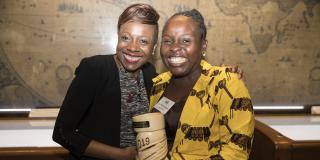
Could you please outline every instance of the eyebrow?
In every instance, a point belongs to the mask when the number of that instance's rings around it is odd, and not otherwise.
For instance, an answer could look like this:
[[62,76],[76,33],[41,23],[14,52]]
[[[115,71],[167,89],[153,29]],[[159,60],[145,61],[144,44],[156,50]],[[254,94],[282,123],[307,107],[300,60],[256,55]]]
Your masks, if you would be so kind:
[[152,40],[152,37],[150,37],[142,35],[137,36],[137,35],[129,33],[130,32],[123,32],[121,33],[120,34],[120,35],[125,34],[127,34],[131,36],[139,37],[140,39],[140,37],[147,38],[151,38]]
[[[194,36],[196,34],[184,34],[178,37],[185,36]],[[165,36],[170,37],[171,37],[171,36],[167,34],[163,34],[162,37],[167,37]]]

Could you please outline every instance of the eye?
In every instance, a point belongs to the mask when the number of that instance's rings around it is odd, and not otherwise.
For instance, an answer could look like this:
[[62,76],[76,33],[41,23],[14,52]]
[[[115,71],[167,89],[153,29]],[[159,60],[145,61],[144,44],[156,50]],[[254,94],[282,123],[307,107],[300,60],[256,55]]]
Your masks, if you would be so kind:
[[140,42],[141,44],[145,45],[149,44],[149,41],[144,39],[141,39]]
[[182,42],[185,43],[189,43],[191,41],[188,39],[183,39]]
[[122,39],[120,40],[127,41],[130,39],[128,36],[124,35],[120,37]]
[[168,39],[163,39],[162,42],[164,44],[170,45],[174,42],[172,40]]

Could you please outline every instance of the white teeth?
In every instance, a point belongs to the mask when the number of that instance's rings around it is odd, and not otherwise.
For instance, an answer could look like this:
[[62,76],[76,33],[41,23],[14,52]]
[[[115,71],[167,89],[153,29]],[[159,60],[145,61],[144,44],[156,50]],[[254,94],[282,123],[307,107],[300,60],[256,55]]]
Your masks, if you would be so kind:
[[168,60],[170,63],[177,64],[183,63],[187,61],[187,59],[183,57],[170,57]]
[[138,61],[142,58],[140,57],[135,57],[128,55],[124,54],[124,56],[127,60],[132,61]]

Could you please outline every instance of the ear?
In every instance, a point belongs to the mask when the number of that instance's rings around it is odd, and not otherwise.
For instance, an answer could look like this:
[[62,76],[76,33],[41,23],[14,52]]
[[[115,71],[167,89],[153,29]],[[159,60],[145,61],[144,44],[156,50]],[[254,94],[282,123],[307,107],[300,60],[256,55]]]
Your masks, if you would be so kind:
[[205,40],[202,40],[202,51],[206,51],[208,42],[205,38]]

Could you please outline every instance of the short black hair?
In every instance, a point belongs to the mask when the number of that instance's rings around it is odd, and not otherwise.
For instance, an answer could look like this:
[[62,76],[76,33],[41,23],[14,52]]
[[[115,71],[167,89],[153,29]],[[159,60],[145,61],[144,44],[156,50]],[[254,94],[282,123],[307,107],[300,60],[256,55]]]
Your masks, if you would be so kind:
[[179,12],[174,14],[170,19],[176,16],[181,16],[179,15],[189,17],[191,18],[198,23],[200,30],[201,35],[201,39],[204,40],[206,39],[207,29],[205,24],[204,19],[201,13],[196,9],[193,9],[191,10]]
[[144,24],[155,25],[156,27],[156,31],[154,37],[154,39],[155,43],[156,43],[158,39],[158,35],[159,29],[158,21],[160,17],[157,11],[150,5],[149,4],[137,3],[138,4],[133,4],[127,7],[119,17],[117,26],[118,32],[120,29],[121,25],[129,21],[134,21],[142,23],[140,24]]

